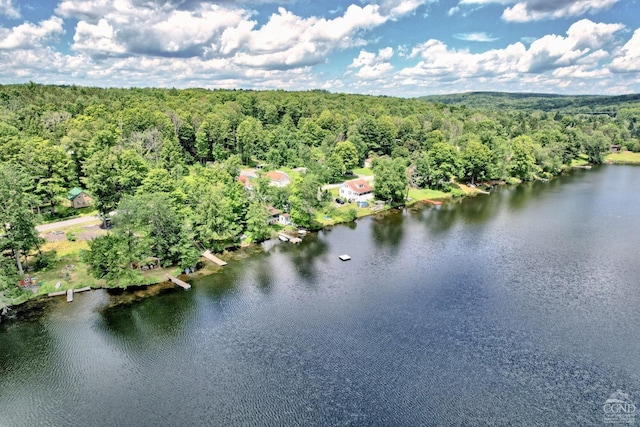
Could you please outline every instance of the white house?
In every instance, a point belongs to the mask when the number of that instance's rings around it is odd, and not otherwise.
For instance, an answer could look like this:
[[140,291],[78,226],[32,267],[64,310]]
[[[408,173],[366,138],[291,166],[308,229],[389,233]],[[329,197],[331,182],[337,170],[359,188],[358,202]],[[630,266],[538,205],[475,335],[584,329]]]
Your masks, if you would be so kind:
[[373,198],[373,192],[371,187],[367,181],[363,179],[354,179],[356,180],[347,181],[342,184],[339,191],[340,196],[345,199],[349,201],[364,201],[369,200]]
[[270,185],[280,187],[284,187],[290,183],[290,179],[288,175],[284,172],[280,171],[270,171],[263,175],[270,180]]
[[279,215],[279,223],[284,226],[291,225],[291,219],[290,214],[286,213],[283,213]]

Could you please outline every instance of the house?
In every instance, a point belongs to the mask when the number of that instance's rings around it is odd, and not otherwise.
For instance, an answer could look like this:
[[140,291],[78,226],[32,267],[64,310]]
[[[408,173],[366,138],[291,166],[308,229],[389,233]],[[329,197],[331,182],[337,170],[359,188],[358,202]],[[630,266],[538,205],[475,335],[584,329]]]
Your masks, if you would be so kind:
[[279,215],[279,223],[284,226],[289,225],[291,225],[291,221],[290,214],[286,213],[283,213]]
[[270,185],[280,187],[284,187],[290,183],[290,177],[284,172],[275,170],[267,172],[264,176],[270,180]]
[[610,151],[613,152],[620,152],[622,148],[622,146],[618,144],[615,144],[610,146]]
[[240,174],[238,177],[238,181],[241,182],[246,190],[252,190],[252,184],[251,182],[254,177],[248,175]]
[[267,206],[267,211],[268,209],[269,215],[268,224],[271,225],[278,223],[280,220],[281,211],[277,209],[272,206]]
[[356,180],[345,181],[340,187],[339,193],[341,197],[349,201],[355,201],[357,202],[369,200],[373,198],[373,193],[372,189],[370,185],[366,180],[362,179],[354,179]]
[[86,207],[91,205],[92,199],[89,195],[85,193],[80,187],[75,187],[69,191],[67,198],[71,203],[72,207],[76,209]]

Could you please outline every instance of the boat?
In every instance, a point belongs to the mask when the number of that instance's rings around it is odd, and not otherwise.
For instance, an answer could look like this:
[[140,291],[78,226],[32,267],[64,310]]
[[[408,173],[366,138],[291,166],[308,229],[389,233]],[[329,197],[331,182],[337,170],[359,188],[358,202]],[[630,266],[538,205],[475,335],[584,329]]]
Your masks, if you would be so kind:
[[278,234],[278,238],[282,241],[285,242],[289,240],[286,236],[280,234],[279,236]]

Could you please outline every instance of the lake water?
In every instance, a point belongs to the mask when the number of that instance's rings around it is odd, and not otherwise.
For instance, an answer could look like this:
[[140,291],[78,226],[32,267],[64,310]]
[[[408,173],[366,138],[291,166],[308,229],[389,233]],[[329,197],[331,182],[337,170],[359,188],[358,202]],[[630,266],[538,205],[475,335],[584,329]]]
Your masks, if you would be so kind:
[[[612,166],[577,172],[549,182],[500,189],[492,194],[436,207],[413,208],[336,227],[306,237],[300,246],[272,240],[262,250],[231,261],[222,273],[193,281],[192,291],[168,289],[150,297],[113,296],[102,290],[76,295],[73,304],[57,298],[29,316],[0,326],[0,426],[65,426],[408,425],[603,425],[603,403],[619,389],[640,409],[640,201],[638,190],[640,167]],[[351,254],[352,261],[340,262],[340,254]]]

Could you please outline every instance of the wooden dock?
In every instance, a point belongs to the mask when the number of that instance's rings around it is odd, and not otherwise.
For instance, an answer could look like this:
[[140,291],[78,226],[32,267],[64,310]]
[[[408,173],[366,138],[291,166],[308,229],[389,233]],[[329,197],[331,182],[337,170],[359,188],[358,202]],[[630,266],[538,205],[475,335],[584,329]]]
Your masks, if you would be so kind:
[[207,250],[201,254],[201,255],[214,263],[218,265],[223,266],[227,265],[227,262],[224,261],[213,255],[210,251],[211,250]]
[[67,294],[67,291],[56,291],[48,294],[49,297],[62,296]]
[[282,241],[289,241],[289,242],[294,244],[301,243],[302,241],[302,239],[298,237],[294,237],[290,235],[283,233],[278,233],[278,238]]
[[88,286],[85,287],[76,289],[74,289],[74,293],[77,293],[89,291],[92,289]]
[[72,302],[73,300],[73,291],[74,290],[70,289],[66,291],[66,298],[67,302]]
[[181,287],[186,290],[187,290],[191,289],[191,285],[175,277],[168,274],[164,274],[170,282],[175,284]]

